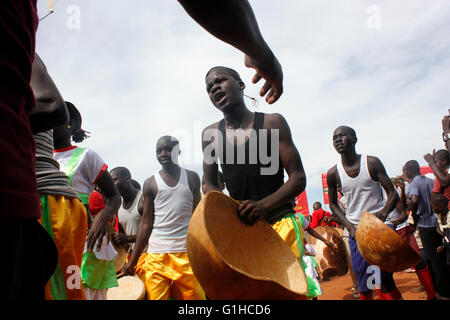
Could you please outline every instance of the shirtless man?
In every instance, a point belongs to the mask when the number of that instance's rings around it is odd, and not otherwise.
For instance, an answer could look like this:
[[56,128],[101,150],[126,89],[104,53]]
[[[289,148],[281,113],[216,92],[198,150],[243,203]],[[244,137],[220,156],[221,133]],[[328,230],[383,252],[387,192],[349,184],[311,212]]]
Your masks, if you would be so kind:
[[[356,132],[351,128],[346,126],[340,126],[333,132],[333,146],[341,156],[341,161],[327,172],[327,181],[329,194],[330,208],[332,212],[342,223],[349,232],[350,236],[349,241],[352,266],[356,276],[361,300],[372,300],[372,291],[367,285],[367,280],[370,275],[368,271],[369,264],[363,258],[358,250],[355,238],[356,230],[362,213],[366,211],[370,212],[393,228],[392,221],[399,218],[400,214],[396,209],[399,197],[381,161],[376,157],[357,154],[355,147],[357,140]],[[389,300],[403,299],[395,284],[392,273],[381,271],[381,288],[378,292],[380,299]],[[347,209],[345,215],[338,203],[337,186],[341,186],[343,195],[347,198]],[[387,201],[383,200],[382,188],[386,191]]]

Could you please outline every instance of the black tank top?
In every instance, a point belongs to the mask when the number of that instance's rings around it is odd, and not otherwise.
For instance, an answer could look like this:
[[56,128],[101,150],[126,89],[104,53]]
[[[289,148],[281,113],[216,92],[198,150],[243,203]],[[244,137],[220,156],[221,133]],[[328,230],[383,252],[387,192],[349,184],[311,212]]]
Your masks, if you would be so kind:
[[[259,131],[263,129],[264,121],[264,114],[255,112],[255,116],[253,128],[256,135],[247,140],[244,145],[245,155],[245,161],[238,162],[238,147],[230,142],[226,137],[225,122],[223,118],[219,123],[218,128],[221,133],[223,138],[222,144],[222,152],[219,152],[218,157],[220,161],[226,187],[231,197],[237,200],[249,200],[258,201],[277,191],[284,183],[284,168],[278,155],[278,169],[275,174],[269,175],[261,175],[261,168],[267,168],[271,167],[271,163],[265,164],[261,163],[260,148],[260,140],[264,138],[263,134],[267,134],[267,145],[266,150],[262,150],[263,155],[271,159],[271,134],[270,130]],[[265,218],[266,222],[273,223],[285,216],[287,214],[293,212],[293,206],[290,201],[272,210]],[[234,148],[234,159],[227,159],[227,155],[226,148]],[[250,157],[250,145],[253,145],[252,149],[252,157]],[[257,150],[256,158],[253,153]],[[248,142],[252,139],[252,143]],[[243,153],[241,148],[240,152]]]

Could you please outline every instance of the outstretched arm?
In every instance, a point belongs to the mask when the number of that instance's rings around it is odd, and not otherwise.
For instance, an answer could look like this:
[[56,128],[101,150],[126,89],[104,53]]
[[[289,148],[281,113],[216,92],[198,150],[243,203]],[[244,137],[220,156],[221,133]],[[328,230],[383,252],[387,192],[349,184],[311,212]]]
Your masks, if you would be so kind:
[[259,28],[251,6],[247,0],[178,0],[189,15],[211,34],[235,47],[246,54],[245,61],[245,65],[256,70],[256,73],[253,79],[253,83],[257,83],[263,77],[266,81],[260,92],[261,97],[266,95],[266,101],[271,104],[277,101],[283,92],[283,74],[281,66],[277,59],[267,44],[264,40]]
[[63,99],[60,94],[52,79],[48,73],[46,68],[39,56],[35,53],[35,58],[32,67],[32,72],[30,84],[36,99],[36,105],[32,110],[29,117],[30,125],[33,133],[46,131],[65,124],[68,120],[68,111]]

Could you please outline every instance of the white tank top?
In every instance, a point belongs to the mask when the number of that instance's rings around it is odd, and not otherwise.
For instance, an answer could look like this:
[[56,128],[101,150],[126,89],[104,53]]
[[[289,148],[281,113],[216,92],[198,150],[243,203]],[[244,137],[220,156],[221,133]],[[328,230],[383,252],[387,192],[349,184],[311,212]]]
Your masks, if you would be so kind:
[[[342,192],[347,201],[346,208],[346,219],[355,226],[357,226],[363,212],[367,211],[373,213],[382,209],[386,200],[383,199],[383,189],[379,182],[372,180],[367,165],[367,155],[361,155],[360,169],[357,177],[353,178],[348,176],[343,167],[340,160],[337,164],[337,168],[341,183],[342,188]],[[391,224],[391,218],[399,214],[395,208],[388,216],[384,223]]]
[[154,202],[155,214],[153,229],[149,239],[147,253],[154,253],[186,252],[187,229],[192,215],[193,203],[193,195],[189,187],[187,176],[185,169],[181,168],[179,180],[177,185],[173,187],[168,186],[163,180],[158,172],[154,177],[158,188],[158,192]]
[[[123,202],[119,209],[118,214],[119,222],[121,226],[122,226],[124,230],[126,235],[137,235],[139,224],[142,216],[138,213],[138,205],[139,201],[142,191],[138,190],[135,198],[130,208],[124,210]],[[131,244],[131,249],[134,248],[134,243]]]

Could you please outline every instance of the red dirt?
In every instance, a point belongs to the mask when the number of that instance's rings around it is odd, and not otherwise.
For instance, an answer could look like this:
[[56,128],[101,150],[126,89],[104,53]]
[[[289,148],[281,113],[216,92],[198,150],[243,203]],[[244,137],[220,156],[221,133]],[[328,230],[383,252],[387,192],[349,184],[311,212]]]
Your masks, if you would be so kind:
[[[355,300],[353,297],[353,292],[351,291],[352,285],[352,281],[350,276],[347,272],[346,276],[334,277],[327,281],[320,280],[320,284],[324,295],[319,296],[317,300]],[[398,288],[402,295],[404,300],[426,300],[426,295],[424,291],[414,292],[420,285],[417,275],[414,273],[408,273],[403,271],[401,272],[394,273],[394,279]],[[374,292],[374,300],[378,300],[378,295],[375,289]]]

